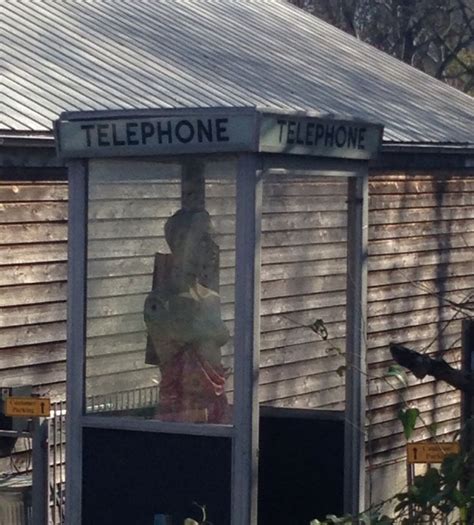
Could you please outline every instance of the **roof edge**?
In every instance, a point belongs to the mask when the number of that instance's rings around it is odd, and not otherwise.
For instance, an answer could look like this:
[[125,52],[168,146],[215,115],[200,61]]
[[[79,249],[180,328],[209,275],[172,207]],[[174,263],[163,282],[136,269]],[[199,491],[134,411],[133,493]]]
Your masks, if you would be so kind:
[[0,147],[55,147],[55,139],[52,131],[27,131],[23,132],[19,131],[8,131],[0,130]]
[[381,153],[426,153],[461,154],[474,154],[474,143],[456,143],[414,142],[407,143],[388,141],[383,141]]
[[[382,146],[381,153],[432,153],[455,154],[474,154],[474,143],[454,143],[412,142],[408,143],[391,141],[383,141]],[[0,147],[55,147],[55,140],[53,131],[12,131],[0,130]]]

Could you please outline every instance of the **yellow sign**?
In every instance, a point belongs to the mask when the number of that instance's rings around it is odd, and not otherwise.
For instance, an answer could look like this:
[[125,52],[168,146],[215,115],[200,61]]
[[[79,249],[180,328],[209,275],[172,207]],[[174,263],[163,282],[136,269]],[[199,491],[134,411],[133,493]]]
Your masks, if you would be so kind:
[[444,442],[440,443],[430,442],[425,442],[421,443],[407,443],[407,463],[411,464],[422,463],[442,463],[445,457],[452,454],[458,454],[460,451],[460,446],[458,442]]
[[50,414],[50,398],[20,397],[6,397],[4,405],[4,415],[12,417],[48,417]]

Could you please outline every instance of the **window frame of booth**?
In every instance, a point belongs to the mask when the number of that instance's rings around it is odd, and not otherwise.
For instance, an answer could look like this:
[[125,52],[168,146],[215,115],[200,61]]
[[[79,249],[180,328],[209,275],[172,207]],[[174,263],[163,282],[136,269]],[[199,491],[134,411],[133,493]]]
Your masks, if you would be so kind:
[[76,481],[67,481],[66,500],[66,511],[69,525],[78,525],[82,523],[81,511],[82,475],[82,432],[84,428],[144,431],[150,432],[218,437],[226,437],[232,439],[232,504],[231,515],[236,516],[240,525],[256,522],[256,494],[252,487],[256,475],[258,438],[258,384],[254,380],[254,371],[258,371],[259,315],[259,248],[261,196],[256,154],[241,154],[237,157],[236,198],[237,203],[236,222],[240,226],[236,228],[236,276],[235,307],[234,384],[233,422],[229,425],[162,422],[158,420],[141,420],[137,418],[93,415],[85,413],[85,367],[86,329],[87,231],[88,160],[73,160],[68,162],[70,196],[69,209],[68,325],[67,392],[68,405],[67,420],[68,445],[66,459],[66,479]]

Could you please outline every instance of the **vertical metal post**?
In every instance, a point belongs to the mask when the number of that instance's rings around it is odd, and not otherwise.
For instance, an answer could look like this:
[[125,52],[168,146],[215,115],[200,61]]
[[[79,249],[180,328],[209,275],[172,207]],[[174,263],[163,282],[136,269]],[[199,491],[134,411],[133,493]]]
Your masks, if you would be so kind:
[[67,341],[67,393],[66,434],[67,438],[66,455],[66,525],[82,525],[81,515],[82,489],[82,429],[80,420],[84,409],[84,384],[86,321],[86,253],[87,245],[86,241],[87,229],[87,166],[86,161],[73,161],[69,166],[68,267],[68,318]]
[[256,525],[257,521],[258,442],[259,414],[258,396],[259,378],[259,349],[260,327],[259,311],[260,301],[260,239],[262,184],[255,155],[245,154],[240,156],[237,177],[236,253],[235,321],[234,384],[234,416],[235,430],[233,446],[232,513],[232,525]]
[[[52,420],[51,418],[49,427],[50,439],[50,450],[52,450],[52,516],[52,521],[53,525],[56,525],[57,521],[56,517],[57,515],[58,490],[57,473],[57,455],[58,451],[57,444],[57,412],[59,404],[56,404],[54,410]],[[60,469],[61,467],[61,460],[60,462]]]
[[65,479],[63,469],[64,469],[65,461],[64,455],[65,445],[64,445],[66,438],[64,430],[64,420],[66,412],[65,410],[66,406],[66,402],[60,402],[60,413],[61,415],[59,421],[59,456],[60,460],[59,479],[60,494],[59,519],[60,523],[63,523],[65,512],[64,494],[64,490]]
[[365,424],[366,402],[366,332],[368,221],[368,178],[367,169],[363,175],[349,178],[348,193],[348,241],[347,286],[346,341],[346,398],[345,421],[344,476],[344,511],[355,516],[365,508]]
[[[474,321],[471,319],[464,319],[462,322],[462,370],[466,373],[474,375]],[[462,438],[463,448],[465,452],[470,453],[474,451],[474,439],[472,425],[467,423],[474,416],[474,396],[467,393],[462,393],[462,424],[465,428],[462,434]]]
[[33,443],[32,452],[32,525],[47,525],[49,522],[49,453],[48,430],[48,420],[44,418],[33,418],[33,426],[32,439]]
[[[410,487],[412,486],[414,482],[415,472],[415,465],[407,462],[407,486]],[[408,514],[408,519],[414,521],[414,509],[412,504],[409,505]]]
[[[462,429],[461,437],[462,449],[468,458],[468,472],[466,478],[462,483],[463,489],[474,476],[474,460],[473,456],[474,450],[474,424],[473,420],[474,414],[474,396],[464,391],[461,398],[461,411],[462,415],[461,419]],[[462,322],[462,370],[466,373],[470,374],[472,381],[474,377],[474,319],[464,319]],[[468,523],[474,523],[474,511],[469,509],[467,519]]]

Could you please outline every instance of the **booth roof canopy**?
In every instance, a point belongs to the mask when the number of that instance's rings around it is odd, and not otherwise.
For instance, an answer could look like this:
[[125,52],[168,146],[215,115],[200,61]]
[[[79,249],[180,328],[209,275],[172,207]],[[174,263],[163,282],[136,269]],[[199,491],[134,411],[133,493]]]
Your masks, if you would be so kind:
[[0,132],[33,135],[50,131],[54,120],[63,111],[106,109],[257,106],[296,110],[310,109],[327,113],[344,114],[385,124],[384,141],[402,143],[473,144],[474,99],[365,44],[292,5],[277,1],[222,0],[218,1],[100,0],[85,1],[69,0],[0,1],[0,49],[4,86],[1,103]]

